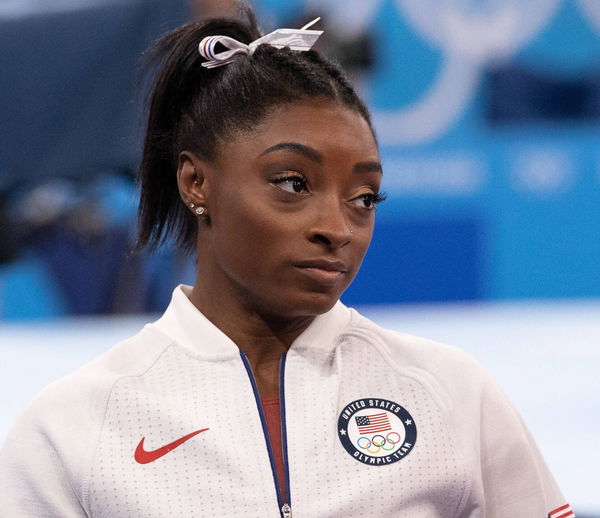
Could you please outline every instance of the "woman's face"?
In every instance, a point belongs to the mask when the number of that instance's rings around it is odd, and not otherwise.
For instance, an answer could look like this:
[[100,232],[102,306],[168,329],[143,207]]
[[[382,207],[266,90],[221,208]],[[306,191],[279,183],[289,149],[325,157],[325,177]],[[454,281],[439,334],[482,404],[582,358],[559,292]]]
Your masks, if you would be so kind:
[[252,311],[278,318],[290,318],[320,314],[330,309],[357,273],[371,240],[375,213],[374,209],[381,182],[381,167],[377,145],[367,122],[356,112],[331,101],[312,100],[277,106],[253,131],[240,134],[220,146],[218,159],[203,165],[204,178],[202,184],[209,224],[200,226],[198,245],[200,274],[199,285],[222,304],[239,304]]

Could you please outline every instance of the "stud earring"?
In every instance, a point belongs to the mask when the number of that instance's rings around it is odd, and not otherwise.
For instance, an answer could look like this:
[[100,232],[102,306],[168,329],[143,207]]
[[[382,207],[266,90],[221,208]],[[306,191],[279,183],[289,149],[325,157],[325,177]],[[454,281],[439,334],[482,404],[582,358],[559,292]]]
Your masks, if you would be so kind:
[[190,203],[190,208],[193,209],[195,208],[195,204],[194,203]]
[[203,215],[205,212],[205,208],[200,206],[201,207],[199,207],[195,209],[195,213],[199,216]]

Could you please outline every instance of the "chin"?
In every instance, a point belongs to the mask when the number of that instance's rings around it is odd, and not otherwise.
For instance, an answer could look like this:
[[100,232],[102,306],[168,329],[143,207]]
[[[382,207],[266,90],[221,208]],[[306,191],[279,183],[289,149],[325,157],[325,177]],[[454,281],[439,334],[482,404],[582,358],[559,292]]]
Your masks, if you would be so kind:
[[336,303],[339,299],[340,295],[339,290],[323,291],[300,290],[294,292],[283,289],[272,297],[263,297],[261,301],[255,306],[262,315],[268,315],[275,320],[288,320],[303,317],[313,317],[328,312]]
[[327,312],[335,305],[339,298],[339,294],[321,293],[308,293],[294,301],[288,306],[295,315],[293,316],[316,316]]

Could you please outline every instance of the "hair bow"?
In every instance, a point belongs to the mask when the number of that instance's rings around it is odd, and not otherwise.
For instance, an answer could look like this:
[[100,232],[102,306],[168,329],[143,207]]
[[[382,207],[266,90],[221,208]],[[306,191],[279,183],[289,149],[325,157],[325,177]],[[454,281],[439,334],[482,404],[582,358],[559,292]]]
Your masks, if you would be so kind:
[[[210,68],[222,66],[232,62],[237,54],[252,55],[258,46],[262,44],[267,44],[279,48],[289,47],[291,50],[302,51],[308,51],[312,47],[323,32],[319,30],[307,30],[314,24],[321,19],[318,17],[307,24],[300,29],[278,29],[254,41],[249,44],[245,44],[233,38],[221,35],[209,36],[203,38],[199,44],[199,53],[205,58],[209,60],[202,63],[203,67]],[[214,52],[218,42],[229,50],[219,52]]]

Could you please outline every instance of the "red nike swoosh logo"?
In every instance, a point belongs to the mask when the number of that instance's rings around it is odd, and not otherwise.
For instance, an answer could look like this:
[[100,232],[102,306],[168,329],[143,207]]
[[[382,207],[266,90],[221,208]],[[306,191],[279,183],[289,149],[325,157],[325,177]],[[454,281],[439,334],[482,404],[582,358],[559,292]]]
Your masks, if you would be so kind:
[[209,428],[204,428],[191,433],[164,446],[155,450],[149,451],[144,450],[144,443],[145,437],[142,437],[134,453],[134,459],[141,464],[146,464],[154,461],[168,453],[182,444],[196,435],[205,431],[209,430]]

